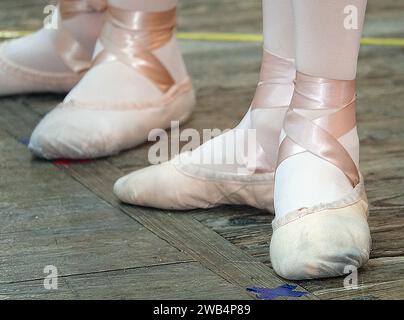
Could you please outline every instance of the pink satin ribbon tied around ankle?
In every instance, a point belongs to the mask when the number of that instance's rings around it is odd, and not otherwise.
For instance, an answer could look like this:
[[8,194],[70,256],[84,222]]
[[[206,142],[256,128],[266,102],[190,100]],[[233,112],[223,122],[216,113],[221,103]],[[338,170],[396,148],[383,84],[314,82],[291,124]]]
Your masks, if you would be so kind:
[[254,97],[252,104],[252,108],[267,107],[287,107],[284,102],[279,100],[279,97],[289,96],[290,87],[293,87],[293,83],[296,73],[293,59],[287,59],[278,57],[263,49],[263,54],[260,74],[260,78]]
[[[286,111],[290,103],[290,99],[294,86],[294,82],[296,75],[295,64],[293,59],[282,58],[275,55],[264,49],[263,54],[259,82],[251,106],[251,111],[254,115],[251,119],[250,127],[256,129],[256,137],[257,149],[256,156],[252,164],[250,164],[251,158],[247,157],[247,167],[255,168],[257,172],[274,172],[276,168],[276,164],[279,142],[279,136],[282,126],[282,121]],[[265,126],[265,130],[257,129]]]
[[[331,163],[341,169],[354,187],[359,183],[359,174],[358,169],[355,164],[350,155],[338,140],[341,137],[354,128],[356,124],[355,115],[355,80],[347,81],[335,80],[313,77],[298,72],[297,76],[294,95],[290,106],[285,118],[284,127],[284,131],[286,135],[280,146],[278,161],[278,165],[289,157],[307,151]],[[312,114],[312,117],[308,118],[307,114]],[[305,116],[301,115],[303,110]]]
[[53,34],[53,42],[60,56],[64,62],[73,72],[78,73],[84,72],[90,68],[92,63],[92,52],[88,52],[83,46],[63,24],[63,20],[69,19],[84,13],[92,13],[103,12],[107,7],[107,0],[63,0],[59,2],[57,16],[57,30]]
[[98,54],[94,61],[94,65],[107,61],[112,61],[117,60],[131,67],[152,81],[159,87],[162,92],[166,92],[176,83],[167,69],[153,53],[152,50],[159,48],[165,44],[173,37],[176,24],[176,9],[160,12],[144,12],[123,10],[118,8],[109,7],[106,22],[100,38],[104,50]]

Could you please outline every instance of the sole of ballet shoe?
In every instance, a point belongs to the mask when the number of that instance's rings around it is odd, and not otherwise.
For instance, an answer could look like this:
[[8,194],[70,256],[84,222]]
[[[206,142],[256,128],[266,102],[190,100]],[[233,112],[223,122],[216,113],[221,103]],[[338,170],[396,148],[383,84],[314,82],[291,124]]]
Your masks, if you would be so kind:
[[[196,103],[195,94],[189,79],[181,84],[176,85],[158,101],[141,105],[128,104],[124,106],[113,106],[94,103],[87,105],[77,102],[63,103],[50,112],[38,125],[32,134],[28,148],[37,156],[50,160],[61,158],[74,159],[89,159],[115,155],[122,151],[133,148],[149,140],[152,129],[164,130],[170,128],[172,121],[177,121],[181,124],[188,120],[191,115]],[[100,126],[88,131],[88,126],[99,123],[107,124],[107,128]],[[92,123],[83,123],[89,119],[93,119]]]
[[66,93],[72,89],[81,79],[82,75],[71,72],[45,72],[22,66],[8,59],[3,51],[8,42],[0,43],[0,96],[4,96],[20,94],[40,93],[44,92],[53,93]]
[[275,226],[270,245],[270,253],[272,265],[277,274],[284,278],[292,280],[314,279],[340,276],[349,274],[354,269],[358,269],[368,261],[371,247],[371,239],[369,227],[367,222],[368,206],[366,199],[362,199],[353,204],[339,208],[327,209],[306,214],[301,217],[297,216],[293,217],[287,224]]
[[[207,209],[221,205],[249,205],[261,209],[273,211],[273,187],[274,173],[268,173],[254,174],[242,176],[226,173],[218,173],[213,170],[206,169],[189,171],[184,171],[176,161],[178,157],[165,163],[144,168],[121,178],[114,184],[114,192],[121,201],[131,204],[173,210],[187,210],[201,208]],[[175,181],[175,187],[171,184]]]

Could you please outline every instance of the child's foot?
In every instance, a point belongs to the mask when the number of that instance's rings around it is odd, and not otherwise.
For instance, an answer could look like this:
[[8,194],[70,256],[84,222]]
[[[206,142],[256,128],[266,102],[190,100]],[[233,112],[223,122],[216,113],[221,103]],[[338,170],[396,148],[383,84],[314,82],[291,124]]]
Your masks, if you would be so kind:
[[175,35],[175,9],[159,12],[145,12],[124,10],[109,6],[104,27],[101,34],[92,67],[78,84],[68,95],[63,103],[58,106],[43,119],[33,132],[29,146],[30,150],[37,155],[48,159],[61,158],[72,158],[76,159],[91,158],[111,155],[145,142],[150,131],[155,128],[166,128],[170,126],[170,122],[175,120],[183,122],[190,116],[195,103],[194,94]]
[[318,278],[342,275],[351,266],[358,268],[368,261],[370,247],[370,234],[367,222],[368,206],[362,178],[358,170],[359,154],[359,142],[356,131],[355,110],[355,81],[345,81],[317,78],[298,73],[293,98],[284,123],[275,180],[275,209],[276,217],[273,223],[274,231],[271,242],[271,261],[276,272],[285,278],[292,279]]

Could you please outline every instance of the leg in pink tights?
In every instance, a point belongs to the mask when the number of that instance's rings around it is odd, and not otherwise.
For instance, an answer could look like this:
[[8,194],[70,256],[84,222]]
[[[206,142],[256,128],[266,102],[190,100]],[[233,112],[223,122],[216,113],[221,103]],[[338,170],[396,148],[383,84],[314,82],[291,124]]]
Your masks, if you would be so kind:
[[295,30],[293,12],[292,0],[280,1],[282,0],[262,0],[263,18],[263,25],[264,47],[273,54],[284,58],[291,59],[295,59],[295,35],[294,37]]
[[[297,75],[294,95],[283,126],[275,183],[275,209],[274,232],[271,244],[271,260],[276,271],[284,277],[295,279],[335,276],[343,274],[345,268],[350,266],[359,267],[368,261],[370,246],[370,237],[367,222],[367,203],[362,178],[359,172],[359,142],[357,134],[355,118],[355,81],[358,52],[366,5],[366,0],[341,0],[337,1],[297,0],[293,2],[296,29],[296,53]],[[356,28],[346,22],[350,14],[358,15],[352,20],[357,22]]]
[[[192,152],[187,152],[168,162],[143,169],[135,172],[118,180],[114,188],[116,195],[123,201],[134,204],[171,209],[207,208],[223,204],[247,204],[258,208],[269,209],[273,208],[273,182],[277,156],[279,136],[285,112],[290,102],[294,87],[295,69],[293,57],[294,47],[292,5],[290,0],[264,0],[264,35],[265,41],[260,80],[251,107],[237,127],[207,142]],[[257,138],[252,141],[247,139],[248,132],[254,132]],[[276,30],[291,30],[286,34]],[[256,142],[255,146],[251,148],[252,142]],[[253,151],[245,153],[249,149]]]

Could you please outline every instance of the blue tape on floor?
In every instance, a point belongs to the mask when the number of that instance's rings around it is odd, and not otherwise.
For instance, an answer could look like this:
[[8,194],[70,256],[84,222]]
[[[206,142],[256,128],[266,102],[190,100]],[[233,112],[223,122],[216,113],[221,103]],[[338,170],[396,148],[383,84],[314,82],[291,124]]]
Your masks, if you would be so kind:
[[275,288],[259,288],[257,287],[247,288],[247,292],[248,291],[256,293],[256,297],[259,299],[268,300],[272,300],[278,297],[301,297],[309,293],[307,292],[297,291],[293,291],[298,287],[295,285],[285,284]]
[[28,145],[30,140],[30,138],[28,137],[24,137],[20,139],[19,142],[24,145]]

